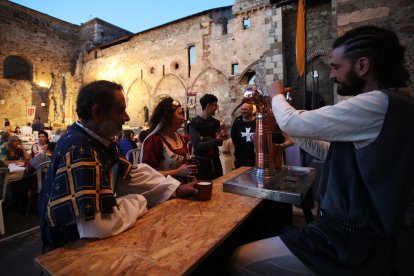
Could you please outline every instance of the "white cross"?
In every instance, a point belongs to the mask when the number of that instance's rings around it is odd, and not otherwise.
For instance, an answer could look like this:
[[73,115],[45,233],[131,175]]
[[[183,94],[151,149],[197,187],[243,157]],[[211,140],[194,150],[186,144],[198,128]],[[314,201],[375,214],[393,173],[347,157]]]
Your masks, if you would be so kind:
[[246,132],[241,132],[241,137],[246,137],[246,142],[252,142],[251,137],[252,137],[254,133],[252,133],[254,132],[250,133],[251,127],[246,127]]

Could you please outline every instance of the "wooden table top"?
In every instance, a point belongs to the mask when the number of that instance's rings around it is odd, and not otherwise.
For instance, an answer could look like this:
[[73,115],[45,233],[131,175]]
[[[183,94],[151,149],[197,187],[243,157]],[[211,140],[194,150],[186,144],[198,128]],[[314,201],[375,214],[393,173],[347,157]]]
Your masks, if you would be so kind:
[[242,167],[224,176],[214,180],[212,199],[205,202],[182,199],[172,199],[149,210],[143,217],[138,219],[134,227],[117,236],[101,240],[91,239],[82,239],[63,247],[59,248],[40,256],[35,259],[35,264],[47,274],[56,275],[117,275],[121,274],[134,275],[142,274],[151,275],[179,275],[189,273],[194,268],[228,237],[252,212],[262,200],[257,198],[223,192],[223,182],[249,169],[248,167]]

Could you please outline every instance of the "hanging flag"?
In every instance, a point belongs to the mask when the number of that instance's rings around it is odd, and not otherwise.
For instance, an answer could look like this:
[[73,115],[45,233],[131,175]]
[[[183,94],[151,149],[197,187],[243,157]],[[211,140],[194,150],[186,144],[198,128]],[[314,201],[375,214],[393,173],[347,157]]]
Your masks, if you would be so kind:
[[296,40],[296,63],[297,67],[298,75],[301,76],[304,74],[305,68],[305,13],[304,0],[298,0],[298,12],[297,19]]
[[36,111],[36,106],[27,106],[26,111],[27,122],[32,122],[34,120]]

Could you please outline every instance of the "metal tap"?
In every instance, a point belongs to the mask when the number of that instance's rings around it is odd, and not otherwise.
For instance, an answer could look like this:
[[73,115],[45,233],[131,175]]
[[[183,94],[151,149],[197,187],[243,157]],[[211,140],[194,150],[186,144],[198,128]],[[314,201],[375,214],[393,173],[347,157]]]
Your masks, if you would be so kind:
[[282,158],[280,146],[272,143],[272,133],[281,132],[281,131],[277,124],[271,108],[271,98],[263,93],[262,91],[258,90],[254,86],[245,90],[242,103],[248,103],[256,106],[256,123],[255,140],[256,162],[252,173],[258,177],[270,177],[276,174],[276,170],[281,168],[282,162]]

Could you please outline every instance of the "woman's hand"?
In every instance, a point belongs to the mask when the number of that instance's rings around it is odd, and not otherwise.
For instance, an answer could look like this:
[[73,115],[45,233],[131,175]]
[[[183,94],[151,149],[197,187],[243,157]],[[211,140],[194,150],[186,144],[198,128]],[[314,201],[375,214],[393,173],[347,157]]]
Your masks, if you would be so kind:
[[176,174],[183,177],[192,176],[196,175],[197,173],[197,165],[190,165],[184,164],[175,170],[178,172]]

